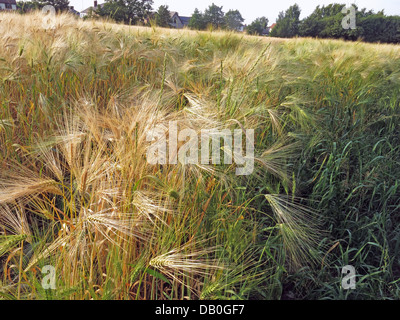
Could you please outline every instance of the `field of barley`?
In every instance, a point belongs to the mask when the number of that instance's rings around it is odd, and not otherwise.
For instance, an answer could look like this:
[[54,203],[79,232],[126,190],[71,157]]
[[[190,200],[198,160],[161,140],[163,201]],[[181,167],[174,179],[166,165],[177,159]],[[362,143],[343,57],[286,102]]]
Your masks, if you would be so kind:
[[[58,15],[54,28],[46,28],[39,12],[26,15],[0,13],[0,299],[131,299],[136,300],[217,299],[397,299],[400,294],[400,118],[400,46],[329,40],[303,39],[282,40],[215,31],[202,32],[126,26],[100,21],[82,21],[68,15]],[[255,129],[255,168],[250,176],[237,176],[234,165],[171,164],[153,165],[145,158],[150,144],[146,134],[156,126],[167,125],[176,120],[179,129]],[[357,273],[356,290],[346,290],[342,285],[342,267],[352,265]],[[43,281],[48,269],[56,281],[49,286]]]

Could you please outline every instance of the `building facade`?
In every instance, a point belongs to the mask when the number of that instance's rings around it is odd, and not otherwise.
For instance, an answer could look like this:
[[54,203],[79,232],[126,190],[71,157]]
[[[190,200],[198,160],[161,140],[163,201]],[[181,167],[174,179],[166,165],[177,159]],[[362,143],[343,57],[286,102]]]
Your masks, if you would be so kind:
[[0,0],[0,10],[16,10],[17,8],[16,0]]
[[170,26],[171,24],[171,27],[180,29],[183,28],[188,25],[191,17],[189,17],[179,16],[178,12],[177,12],[171,11],[173,12],[170,12],[171,21]]

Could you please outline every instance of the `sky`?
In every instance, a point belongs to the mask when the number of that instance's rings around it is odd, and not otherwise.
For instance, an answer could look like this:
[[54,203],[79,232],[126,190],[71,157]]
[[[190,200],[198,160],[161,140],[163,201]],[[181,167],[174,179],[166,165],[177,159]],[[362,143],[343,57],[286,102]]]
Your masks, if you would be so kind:
[[[376,12],[382,10],[388,15],[400,15],[400,0],[355,0],[351,1],[345,0],[319,0],[315,1],[307,0],[194,0],[153,0],[153,9],[157,9],[161,5],[168,5],[170,11],[177,11],[182,16],[191,16],[196,7],[202,12],[213,2],[219,6],[223,6],[223,11],[226,12],[231,9],[235,10],[239,10],[245,20],[245,24],[248,24],[258,17],[264,16],[268,18],[271,25],[276,19],[280,11],[285,11],[287,8],[296,3],[300,6],[302,13],[300,18],[304,18],[311,14],[317,5],[327,5],[331,3],[339,3],[349,5],[353,3],[357,4],[359,8],[365,8],[374,10]],[[93,0],[70,0],[70,5],[74,6],[76,10],[81,11],[86,8],[93,5]],[[99,4],[105,2],[104,0],[98,0]]]

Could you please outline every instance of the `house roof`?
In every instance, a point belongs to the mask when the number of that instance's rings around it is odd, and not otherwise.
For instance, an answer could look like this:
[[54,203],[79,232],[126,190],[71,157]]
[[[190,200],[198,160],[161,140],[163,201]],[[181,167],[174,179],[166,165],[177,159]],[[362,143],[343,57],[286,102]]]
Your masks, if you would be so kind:
[[[88,13],[95,8],[92,6],[87,8],[84,10],[80,12],[82,13]],[[97,6],[99,7],[103,7],[104,6],[104,2],[103,4],[98,4]],[[2,1],[4,0],[0,0],[0,2]]]
[[0,3],[7,4],[16,5],[16,0],[0,0]]
[[72,8],[68,8],[70,9],[67,11],[73,14],[79,15],[79,12],[76,10]]
[[190,19],[192,18],[190,17],[180,16],[178,12],[174,11],[170,11],[170,18],[174,18],[172,17],[177,16],[179,18],[183,25],[187,25],[188,24]]
[[189,23],[189,22],[191,18],[192,17],[188,17],[180,16],[179,17],[184,25],[190,24]]
[[[271,29],[275,27],[276,25],[276,23],[273,24],[269,27],[267,28]],[[0,0],[0,1],[1,1],[2,0]]]

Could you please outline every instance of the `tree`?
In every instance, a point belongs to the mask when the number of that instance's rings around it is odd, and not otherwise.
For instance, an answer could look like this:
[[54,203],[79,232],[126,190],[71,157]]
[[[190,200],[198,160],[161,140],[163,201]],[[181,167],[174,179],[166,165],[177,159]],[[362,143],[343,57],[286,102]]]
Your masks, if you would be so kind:
[[[103,6],[98,6],[97,9],[93,9],[93,11],[97,14],[102,17],[108,17],[118,22],[126,22],[127,18],[127,9],[125,5],[123,0],[106,0],[106,1]],[[88,14],[91,15],[91,12]]]
[[298,5],[296,4],[287,9],[286,12],[280,12],[277,20],[276,25],[271,32],[271,36],[278,37],[284,37],[288,38],[293,37],[299,34],[299,29],[300,19],[299,19],[301,11]]
[[268,19],[265,17],[260,17],[255,20],[248,26],[246,30],[248,34],[255,35],[261,35],[266,31],[268,24]]
[[321,10],[319,6],[317,6],[317,7],[311,15],[306,18],[302,20],[299,26],[299,33],[301,36],[308,37],[315,37],[319,36],[322,29],[324,28],[321,14]]
[[[342,25],[342,21],[345,16],[342,11],[345,5],[337,4],[331,4],[327,6],[318,6],[310,16],[302,20],[299,27],[299,35],[307,37],[334,38],[342,38],[350,40],[355,40],[363,33],[362,28],[358,26],[356,29],[344,29]],[[366,11],[366,9],[358,10],[357,6],[355,6],[357,12],[356,17],[359,22],[363,17],[368,17],[373,13],[370,11]]]
[[17,1],[17,10],[21,13],[26,13],[33,10],[37,10],[40,9],[39,3],[36,1]]
[[144,21],[144,18],[148,16],[149,13],[152,8],[153,0],[106,0],[106,2],[103,6],[99,6],[96,11],[98,15],[111,18],[119,22],[123,22],[127,24],[135,24],[140,21]]
[[69,0],[35,0],[32,2],[37,4],[35,4],[35,8],[42,8],[47,5],[51,5],[52,6],[55,8],[56,12],[67,11],[68,11],[69,7]]
[[240,30],[240,29],[243,25],[244,20],[241,14],[238,10],[229,10],[225,15],[224,19],[225,21],[225,27],[230,30]]
[[129,22],[136,23],[139,21],[144,21],[144,17],[145,19],[149,14],[152,9],[153,0],[124,0],[125,3],[127,8],[127,13],[128,21],[125,22]]
[[359,24],[362,31],[361,37],[366,41],[371,42],[399,43],[400,43],[400,16],[385,16],[382,12],[377,14],[373,14],[361,19]]
[[216,6],[213,2],[205,11],[204,14],[204,20],[206,25],[211,25],[216,28],[220,28],[224,27],[224,13],[222,10],[223,7]]
[[171,22],[171,18],[169,8],[168,10],[168,5],[161,5],[158,10],[156,14],[156,24],[161,27],[169,27]]
[[189,28],[191,29],[204,30],[206,27],[206,25],[203,14],[196,8],[193,13],[188,25]]

